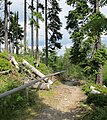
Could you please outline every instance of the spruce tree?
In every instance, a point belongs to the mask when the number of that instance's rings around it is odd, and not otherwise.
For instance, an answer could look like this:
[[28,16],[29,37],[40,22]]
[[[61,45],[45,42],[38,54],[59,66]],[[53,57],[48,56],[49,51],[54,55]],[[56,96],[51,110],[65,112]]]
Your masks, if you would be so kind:
[[62,35],[60,31],[62,24],[59,17],[59,13],[61,12],[61,8],[59,6],[58,0],[50,0],[49,3],[50,3],[50,7],[48,9],[48,31],[49,35],[47,36],[49,36],[49,40],[48,45],[49,43],[49,49],[52,51],[56,49],[54,48],[59,48],[60,50],[61,46],[61,45],[59,41],[60,40],[62,39]]
[[75,0],[67,0],[67,4],[72,6],[74,9],[70,11],[67,17],[67,25],[66,27],[70,34],[70,38],[72,39],[73,43],[73,45],[71,49],[71,59],[72,63],[77,64],[84,68],[84,72],[89,75],[87,76],[94,75],[96,78],[96,83],[101,84],[102,84],[101,70],[104,63],[107,57],[107,55],[106,51],[104,47],[101,43],[101,36],[106,30],[107,32],[107,25],[106,23],[107,21],[104,15],[99,11],[99,7],[102,6],[102,1],[94,0],[79,0],[81,1]]

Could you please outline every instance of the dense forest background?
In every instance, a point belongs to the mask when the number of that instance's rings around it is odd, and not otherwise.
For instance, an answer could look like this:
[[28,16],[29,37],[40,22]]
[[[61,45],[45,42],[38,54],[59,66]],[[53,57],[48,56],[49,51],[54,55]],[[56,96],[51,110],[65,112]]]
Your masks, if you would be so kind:
[[[59,1],[55,0],[56,1],[46,1],[46,0],[43,2],[30,0],[32,1],[27,1],[25,0],[23,4],[23,20],[24,29],[19,23],[19,13],[16,9],[16,12],[11,11],[11,7],[12,3],[11,1],[5,1],[1,0],[0,7],[1,5],[1,12],[5,11],[4,12],[4,13],[0,20],[1,25],[0,42],[0,50],[1,52],[5,50],[10,53],[21,54],[28,54],[33,57],[35,57],[35,62],[38,67],[40,61],[46,64],[46,66],[52,67],[53,70],[59,70],[56,68],[65,69],[66,69],[65,64],[68,66],[65,59],[69,59],[69,60],[68,64],[73,65],[79,64],[78,65],[84,75],[88,77],[87,79],[91,78],[95,80],[97,84],[101,84],[103,83],[102,72],[102,67],[105,63],[107,54],[106,46],[102,44],[101,39],[101,35],[106,35],[107,24],[106,23],[106,17],[101,13],[100,8],[106,6],[106,1],[86,1],[82,0],[78,2],[76,1],[67,1],[67,5],[72,7],[71,8],[71,9],[65,17],[65,18],[67,22],[66,28],[68,31],[73,44],[69,51],[66,49],[64,55],[62,56],[57,56],[57,50],[62,48],[61,47],[61,42],[60,42],[63,36],[63,33],[59,32],[61,31],[61,27],[63,24],[60,19],[59,17],[59,13],[60,13],[62,9],[59,5]],[[44,30],[45,32],[45,47],[40,52],[39,48],[39,43],[40,39],[39,37],[40,21],[44,22],[45,26]],[[31,34],[28,41],[27,37],[27,24],[28,22],[31,27]],[[29,10],[30,11],[29,15],[30,17],[28,20],[27,15],[27,11]],[[59,61],[63,61],[63,65],[59,66]],[[36,45],[34,44],[35,42],[34,37],[35,39],[34,35],[36,35]],[[30,42],[31,44],[30,49],[28,43]],[[70,74],[70,69],[68,68],[69,70],[68,74],[69,72]],[[66,58],[67,54],[69,56]],[[59,60],[59,59],[63,59],[64,60]]]

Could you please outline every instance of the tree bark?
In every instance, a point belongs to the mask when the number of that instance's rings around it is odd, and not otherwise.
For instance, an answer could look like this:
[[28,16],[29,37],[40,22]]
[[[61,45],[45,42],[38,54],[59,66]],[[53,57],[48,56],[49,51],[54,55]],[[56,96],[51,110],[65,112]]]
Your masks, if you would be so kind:
[[5,26],[4,24],[5,28],[5,34],[4,38],[5,42],[5,49],[8,53],[8,13],[7,4],[7,0],[5,0],[4,5],[5,3],[5,8],[4,12],[5,16]]
[[0,53],[2,50],[1,49],[1,45],[2,43],[0,41]]
[[[38,70],[27,62],[26,60],[23,60],[23,65],[27,66],[28,67],[37,75],[42,78],[43,77],[44,77],[46,76]],[[54,84],[53,83],[50,79],[46,78],[44,80],[44,81],[50,84]]]
[[[38,26],[36,26],[36,64],[38,67],[39,63],[39,52],[38,45],[39,47],[38,42]],[[37,1],[36,11],[38,12],[38,0]],[[36,21],[38,25],[38,17],[36,17]]]
[[[34,37],[33,26],[34,26],[32,21],[31,26],[31,55],[33,58],[34,54]],[[33,20],[33,0],[31,0],[31,7],[32,5],[31,10],[31,17]]]
[[16,53],[18,56],[19,52],[18,41],[18,18],[19,20],[18,15],[19,17],[18,12],[17,10],[16,17],[17,15],[16,19],[17,17],[16,22],[16,27],[17,25],[16,32]]
[[26,53],[26,26],[27,22],[26,9],[27,11],[26,6],[26,0],[24,0],[24,53]]
[[[96,79],[96,84],[102,84],[102,64],[98,64],[99,69],[98,67],[98,73]],[[96,50],[97,52],[100,48],[101,50],[101,35],[100,37],[99,33],[97,33],[96,40]],[[99,0],[96,0],[96,13],[99,13]]]
[[47,0],[45,0],[45,40],[46,52],[46,66],[48,66],[48,35],[47,22]]

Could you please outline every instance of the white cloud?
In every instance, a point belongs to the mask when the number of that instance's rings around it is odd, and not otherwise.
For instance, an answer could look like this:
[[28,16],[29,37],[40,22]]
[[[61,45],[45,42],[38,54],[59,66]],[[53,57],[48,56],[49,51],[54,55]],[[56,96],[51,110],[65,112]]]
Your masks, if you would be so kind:
[[107,6],[103,6],[105,7],[100,8],[101,12],[107,17]]

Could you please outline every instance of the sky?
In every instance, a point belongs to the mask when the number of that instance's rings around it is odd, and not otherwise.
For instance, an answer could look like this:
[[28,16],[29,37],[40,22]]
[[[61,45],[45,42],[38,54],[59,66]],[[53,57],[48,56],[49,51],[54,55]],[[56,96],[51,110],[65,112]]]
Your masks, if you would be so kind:
[[[63,24],[62,25],[61,32],[63,35],[63,37],[61,41],[60,41],[62,45],[62,49],[60,50],[58,50],[58,54],[61,55],[64,53],[65,48],[66,48],[70,47],[72,43],[70,39],[69,40],[69,35],[66,29],[65,30],[66,25],[66,21],[65,17],[68,13],[68,9],[69,10],[72,8],[69,6],[67,6],[65,2],[67,1],[65,0],[60,0],[60,6],[62,9],[62,11],[59,15],[60,19]],[[23,12],[24,14],[23,9],[24,2],[21,0],[10,0],[14,3],[11,5],[11,10],[14,11],[19,11],[19,22],[23,27],[23,18],[24,20],[23,16]],[[39,49],[41,50],[45,45],[45,33],[44,29],[43,29],[45,25],[44,26],[44,22],[39,21],[40,25],[39,34]],[[27,40],[30,41],[30,36],[31,32],[30,32],[31,30],[30,29],[29,22],[27,22]],[[30,12],[28,9],[27,14],[28,21],[30,18]],[[29,4],[31,0],[27,0],[27,5]],[[43,0],[39,0],[43,3],[45,1]],[[36,40],[35,36],[37,35],[34,35],[34,39],[36,42]],[[30,42],[28,42],[29,47],[30,46]],[[33,3],[36,4],[36,2]],[[34,34],[36,34],[35,31]],[[35,43],[34,43],[35,45],[37,44]]]
[[[64,53],[65,48],[70,48],[68,47],[72,46],[72,42],[69,38],[69,35],[66,29],[65,30],[66,25],[66,21],[65,16],[69,15],[68,14],[68,11],[71,10],[71,6],[69,6],[66,4],[66,0],[60,0],[60,3],[59,4],[62,9],[62,11],[59,15],[60,19],[63,24],[62,25],[61,32],[63,35],[63,37],[61,41],[60,41],[62,45],[62,49],[60,50],[58,50],[58,54],[61,55]],[[11,10],[14,11],[19,11],[19,23],[23,26],[24,24],[23,22],[24,18],[24,14],[23,16],[24,10],[23,12],[24,8],[23,9],[24,5],[24,0],[9,0],[14,3],[11,6]],[[44,22],[39,21],[40,25],[39,34],[39,49],[42,50],[42,49],[45,45],[45,39]],[[31,41],[30,35],[31,33],[29,22],[30,16],[30,10],[28,10],[27,13],[28,22],[27,23],[27,41]],[[100,9],[103,14],[105,14],[106,18],[107,16],[107,6],[105,7]],[[107,36],[103,35],[102,38],[103,43],[105,43],[107,45],[106,39],[107,41]],[[35,39],[36,34],[34,31],[34,41],[36,41],[36,37]],[[31,0],[27,0],[27,6],[28,6]],[[45,1],[43,0],[39,0],[43,3]],[[35,1],[37,0],[34,0],[34,6],[36,3]],[[29,47],[30,46],[30,42],[28,42]],[[0,15],[2,16],[1,12]],[[35,45],[37,44],[35,43],[34,43]]]

